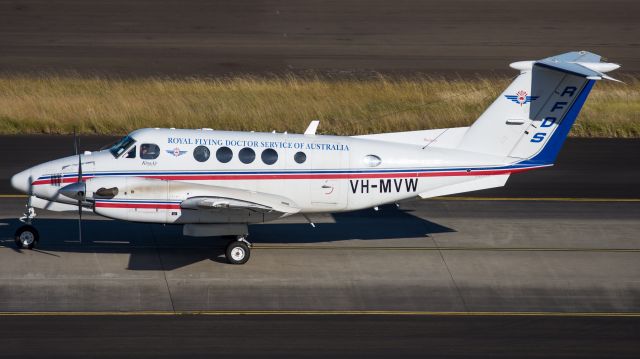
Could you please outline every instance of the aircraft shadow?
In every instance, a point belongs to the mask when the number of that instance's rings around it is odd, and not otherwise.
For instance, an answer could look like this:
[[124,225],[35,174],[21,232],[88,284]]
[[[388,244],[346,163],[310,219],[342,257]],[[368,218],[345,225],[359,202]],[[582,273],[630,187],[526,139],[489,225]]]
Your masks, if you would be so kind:
[[[78,242],[78,219],[37,219],[34,223],[40,234],[40,240],[35,250],[42,254],[56,256],[58,252],[97,253],[130,253],[127,270],[171,270],[205,260],[226,263],[224,256],[224,248],[228,239],[217,237],[204,238],[184,237],[180,226],[139,223],[106,220],[82,219],[83,244]],[[256,244],[296,244],[327,243],[351,240],[373,240],[401,238],[421,238],[426,240],[428,235],[455,231],[452,229],[412,215],[410,211],[399,209],[394,206],[384,206],[378,211],[370,210],[333,214],[333,223],[317,223],[315,229],[307,223],[269,223],[249,226],[250,240]],[[24,250],[17,249],[13,241],[13,233],[22,224],[16,219],[0,219],[4,225],[0,227],[0,244],[20,253]]]

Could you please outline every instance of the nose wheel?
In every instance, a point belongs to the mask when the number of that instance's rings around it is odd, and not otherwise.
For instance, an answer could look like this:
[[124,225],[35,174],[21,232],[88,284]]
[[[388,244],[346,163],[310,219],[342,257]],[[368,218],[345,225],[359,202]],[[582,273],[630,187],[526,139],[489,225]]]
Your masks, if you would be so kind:
[[37,230],[31,225],[24,225],[19,227],[15,233],[15,243],[19,249],[32,249],[39,240],[39,234]]
[[246,240],[246,236],[240,236],[235,240],[230,242],[227,246],[225,252],[227,261],[231,264],[239,265],[244,264],[249,260],[250,256],[250,252],[251,244]]
[[18,219],[25,224],[16,230],[14,238],[16,245],[18,249],[32,249],[36,244],[39,240],[39,234],[35,227],[32,224],[33,220],[36,216],[35,210],[31,205],[31,196],[29,196],[26,206],[26,212]]

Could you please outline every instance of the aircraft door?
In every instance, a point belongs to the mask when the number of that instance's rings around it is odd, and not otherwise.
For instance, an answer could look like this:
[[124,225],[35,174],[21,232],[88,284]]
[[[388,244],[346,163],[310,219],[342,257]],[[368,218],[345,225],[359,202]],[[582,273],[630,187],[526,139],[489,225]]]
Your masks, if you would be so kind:
[[[311,185],[311,203],[314,207],[331,209],[335,210],[347,207],[347,179],[336,178],[343,171],[349,168],[349,159],[347,151],[339,150],[332,150],[314,149],[312,156],[312,166],[313,174],[321,177],[310,181]],[[336,148],[341,148],[339,144],[335,143],[321,143],[326,148],[331,148],[333,145]]]

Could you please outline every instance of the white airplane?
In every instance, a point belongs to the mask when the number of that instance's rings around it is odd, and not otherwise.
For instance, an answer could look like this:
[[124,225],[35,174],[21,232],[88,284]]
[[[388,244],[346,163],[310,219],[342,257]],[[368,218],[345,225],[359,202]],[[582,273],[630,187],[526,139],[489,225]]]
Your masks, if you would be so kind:
[[504,186],[510,174],[551,166],[596,79],[613,79],[604,73],[620,68],[617,64],[602,62],[599,55],[582,51],[566,53],[536,61],[523,61],[510,64],[521,73],[470,127],[439,129],[346,137],[315,135],[318,121],[313,121],[304,134],[232,132],[203,129],[198,130],[149,128],[137,130],[124,137],[107,150],[80,153],[75,155],[37,165],[15,175],[11,180],[13,187],[28,194],[27,211],[21,219],[25,224],[17,230],[15,237],[18,248],[33,248],[40,237],[32,223],[36,208],[63,211],[90,211],[108,218],[131,221],[183,225],[183,234],[189,236],[233,236],[226,248],[226,259],[233,264],[244,264],[249,259],[251,244],[247,241],[248,224],[265,222],[296,214],[306,215],[311,213],[352,211],[417,198],[427,198]]

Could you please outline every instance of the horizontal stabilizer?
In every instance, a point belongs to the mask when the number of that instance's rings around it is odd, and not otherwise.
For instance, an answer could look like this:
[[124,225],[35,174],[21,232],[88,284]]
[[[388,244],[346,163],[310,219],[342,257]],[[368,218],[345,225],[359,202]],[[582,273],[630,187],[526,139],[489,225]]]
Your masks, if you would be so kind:
[[590,69],[576,63],[560,62],[556,63],[548,59],[536,62],[534,65],[548,68],[572,74],[577,76],[588,77],[597,77],[601,76],[601,73]]
[[592,80],[608,79],[620,82],[620,81],[604,74],[617,69],[621,66],[614,63],[600,62],[601,56],[585,51],[578,52],[571,52],[551,57],[536,61],[521,61],[510,64],[510,67],[523,71],[528,71],[532,70],[533,66],[537,66],[563,72],[569,74],[586,78]]

